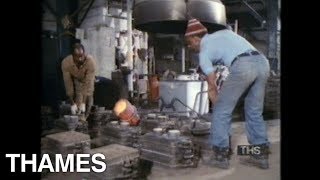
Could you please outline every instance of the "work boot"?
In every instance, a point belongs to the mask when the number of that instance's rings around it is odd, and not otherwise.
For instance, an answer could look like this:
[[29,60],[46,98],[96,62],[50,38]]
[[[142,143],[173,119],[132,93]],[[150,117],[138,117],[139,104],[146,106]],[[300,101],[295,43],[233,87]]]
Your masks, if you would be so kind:
[[224,169],[228,169],[229,167],[229,161],[230,157],[229,152],[229,147],[225,148],[222,148],[214,146],[213,149],[213,155],[208,163],[208,164],[213,166],[216,167]]
[[255,145],[259,147],[260,147],[260,153],[258,154],[250,154],[249,157],[244,157],[239,159],[241,164],[249,166],[255,166],[262,169],[267,169],[269,168],[268,157],[270,152],[269,150],[269,146],[266,144],[262,144],[260,145]]

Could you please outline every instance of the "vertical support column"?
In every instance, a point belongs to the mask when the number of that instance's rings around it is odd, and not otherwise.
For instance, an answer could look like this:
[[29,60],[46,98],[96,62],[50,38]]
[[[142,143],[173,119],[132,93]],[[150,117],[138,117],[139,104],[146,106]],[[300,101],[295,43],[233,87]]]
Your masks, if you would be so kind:
[[278,62],[277,53],[277,32],[279,8],[278,7],[278,0],[267,0],[267,19],[268,41],[268,51],[267,56],[270,61],[271,70],[277,72],[278,68],[277,66]]
[[[143,43],[144,41],[143,48],[147,51],[146,53],[148,54],[148,34],[147,32],[143,32]],[[143,62],[143,74],[149,74],[150,70],[149,72],[148,65],[148,55],[147,57],[145,60],[145,62]],[[148,76],[144,76],[144,79],[147,80],[148,80]]]
[[185,46],[183,40],[184,42],[184,36],[182,36],[184,35],[180,36],[180,39],[181,43],[180,44],[182,49],[181,50],[181,57],[182,55],[181,59],[182,63],[181,61],[182,66],[182,70],[181,70],[183,74],[185,71],[185,65],[186,55],[184,54],[186,54],[185,50]]
[[133,67],[133,60],[132,43],[132,0],[127,0],[127,28],[128,42],[127,46],[128,44],[127,62],[128,66],[131,71],[131,72],[128,76],[128,88],[130,92],[130,96],[132,97],[133,85],[133,71],[132,73]]
[[238,33],[238,20],[235,20],[234,29],[234,31],[237,35]]
[[182,73],[186,72],[185,71],[185,48],[186,47],[182,46],[182,54],[181,52],[182,56]]
[[148,33],[148,73],[151,74],[155,74],[155,62],[154,58],[155,60],[154,53],[154,45],[155,41],[154,43],[155,35],[152,33]]
[[280,14],[281,4],[281,0],[278,0],[278,11],[277,26],[277,49],[278,49],[277,53],[278,63],[278,67],[277,69],[280,74],[281,72],[280,73],[281,68],[281,44],[280,46],[281,38],[281,25]]

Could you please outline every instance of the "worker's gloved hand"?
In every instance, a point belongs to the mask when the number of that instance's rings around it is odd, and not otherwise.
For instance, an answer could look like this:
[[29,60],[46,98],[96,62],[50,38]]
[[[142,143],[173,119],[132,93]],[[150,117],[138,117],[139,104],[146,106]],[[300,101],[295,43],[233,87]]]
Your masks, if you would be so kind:
[[78,108],[76,104],[73,104],[71,107],[71,114],[74,115],[77,113]]
[[221,66],[221,71],[220,75],[221,75],[223,81],[225,81],[229,75],[230,73],[229,69],[227,68],[229,67],[224,66],[222,68]]
[[85,104],[83,103],[81,103],[79,109],[81,113],[85,113],[86,109]]

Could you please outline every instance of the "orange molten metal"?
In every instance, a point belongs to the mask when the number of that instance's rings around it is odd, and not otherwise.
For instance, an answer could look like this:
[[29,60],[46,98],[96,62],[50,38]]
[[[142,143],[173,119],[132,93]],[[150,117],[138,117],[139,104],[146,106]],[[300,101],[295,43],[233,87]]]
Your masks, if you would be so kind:
[[115,105],[114,109],[113,109],[115,114],[123,121],[125,121],[129,122],[130,125],[135,126],[139,124],[140,120],[140,119],[137,113],[137,110],[128,100],[124,99],[120,99]]

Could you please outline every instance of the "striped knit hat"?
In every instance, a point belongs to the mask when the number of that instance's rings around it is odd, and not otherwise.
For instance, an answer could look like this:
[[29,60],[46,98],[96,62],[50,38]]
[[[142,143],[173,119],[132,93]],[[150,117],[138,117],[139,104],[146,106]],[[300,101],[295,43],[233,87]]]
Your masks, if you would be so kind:
[[188,21],[188,23],[186,31],[185,36],[190,36],[208,32],[206,27],[205,26],[201,24],[201,22],[196,19],[193,18]]

